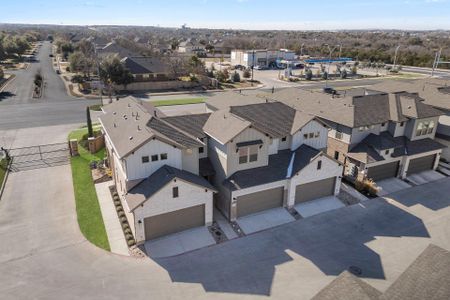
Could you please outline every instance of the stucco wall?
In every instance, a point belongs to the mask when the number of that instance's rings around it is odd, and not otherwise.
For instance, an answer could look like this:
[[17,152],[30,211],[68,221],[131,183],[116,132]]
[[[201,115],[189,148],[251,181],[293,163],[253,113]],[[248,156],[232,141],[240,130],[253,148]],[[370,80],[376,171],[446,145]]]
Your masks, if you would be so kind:
[[[145,240],[144,225],[144,218],[153,216],[203,204],[205,204],[205,224],[208,225],[212,224],[213,210],[212,202],[213,196],[213,192],[210,190],[205,191],[206,188],[191,184],[177,178],[176,181],[172,181],[165,186],[155,194],[141,206],[135,209],[134,213],[136,232],[136,241],[140,242]],[[178,187],[179,191],[179,198],[172,198],[172,187]]]
[[198,149],[194,148],[196,149],[186,150],[182,150],[182,169],[187,171],[198,175],[199,173],[199,156]]

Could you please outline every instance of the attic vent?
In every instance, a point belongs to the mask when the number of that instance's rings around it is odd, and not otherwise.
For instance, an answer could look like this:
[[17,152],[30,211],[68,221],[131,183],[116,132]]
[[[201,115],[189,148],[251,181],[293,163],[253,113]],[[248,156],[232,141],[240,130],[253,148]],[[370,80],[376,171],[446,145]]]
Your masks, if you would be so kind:
[[131,136],[130,135],[129,140],[133,140],[133,136]]
[[129,109],[131,106],[131,104],[129,102],[127,106],[128,106]]
[[113,125],[115,129],[117,126],[117,124],[115,123]]

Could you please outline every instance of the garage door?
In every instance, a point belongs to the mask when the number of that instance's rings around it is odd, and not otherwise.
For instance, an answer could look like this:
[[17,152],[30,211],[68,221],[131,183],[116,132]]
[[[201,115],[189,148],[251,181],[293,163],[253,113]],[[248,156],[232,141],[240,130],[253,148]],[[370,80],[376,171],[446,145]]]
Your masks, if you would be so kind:
[[422,157],[410,160],[409,167],[408,165],[407,175],[433,169],[436,156],[437,155],[430,155],[428,156]]
[[295,199],[295,203],[301,203],[319,198],[330,196],[334,194],[335,183],[336,177],[326,179],[309,183],[296,186]]
[[277,188],[240,196],[236,198],[237,202],[237,216],[240,217],[272,208],[281,207],[283,204],[284,187],[279,187],[281,188]]
[[205,205],[200,205],[167,213],[151,217],[146,218],[144,219],[145,229],[145,234],[146,240],[152,239],[169,234],[178,232],[195,227],[201,226],[205,225]]
[[388,178],[396,177],[398,172],[399,166],[399,162],[397,161],[398,162],[393,162],[368,168],[368,170],[367,177],[373,179],[371,180],[377,181]]

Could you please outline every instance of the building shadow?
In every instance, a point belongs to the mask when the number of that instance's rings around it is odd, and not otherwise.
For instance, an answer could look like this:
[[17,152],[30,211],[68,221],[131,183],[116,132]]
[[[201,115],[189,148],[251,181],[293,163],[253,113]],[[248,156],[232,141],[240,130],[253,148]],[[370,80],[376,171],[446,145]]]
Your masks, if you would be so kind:
[[241,294],[270,295],[276,267],[294,259],[287,253],[291,251],[310,261],[327,276],[336,276],[346,270],[359,270],[358,275],[364,278],[386,279],[379,254],[365,245],[380,236],[393,237],[419,237],[428,238],[429,234],[421,219],[391,204],[381,197],[362,204],[355,205],[293,222],[273,229],[223,243],[179,256],[154,260],[167,271],[174,282],[193,283],[200,283],[207,292],[237,293]]
[[3,91],[5,92],[0,92],[0,102],[7,99],[8,98],[14,97],[15,95],[16,94],[6,91],[8,92]]

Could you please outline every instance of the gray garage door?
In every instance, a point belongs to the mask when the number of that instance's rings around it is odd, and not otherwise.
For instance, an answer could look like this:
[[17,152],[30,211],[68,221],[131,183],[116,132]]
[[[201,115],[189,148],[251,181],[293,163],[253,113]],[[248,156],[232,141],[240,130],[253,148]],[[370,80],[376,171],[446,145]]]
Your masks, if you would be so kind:
[[398,162],[393,162],[368,168],[368,170],[367,177],[373,179],[371,180],[377,181],[388,178],[395,177],[397,176],[397,174],[399,166],[399,162],[397,161]]
[[437,155],[431,155],[423,157],[410,160],[409,166],[407,171],[407,175],[433,169],[434,164],[436,156]]
[[322,180],[305,184],[299,185],[296,187],[295,200],[295,204],[305,202],[319,198],[330,196],[334,194],[335,183],[336,177],[326,179]]
[[195,227],[202,226],[205,224],[205,205],[200,205],[167,213],[151,217],[146,218],[144,219],[145,229],[145,234],[146,240],[152,239],[169,234],[178,232]]
[[237,197],[237,216],[240,217],[272,208],[281,207],[283,204],[284,186],[279,188],[271,189],[262,191]]

